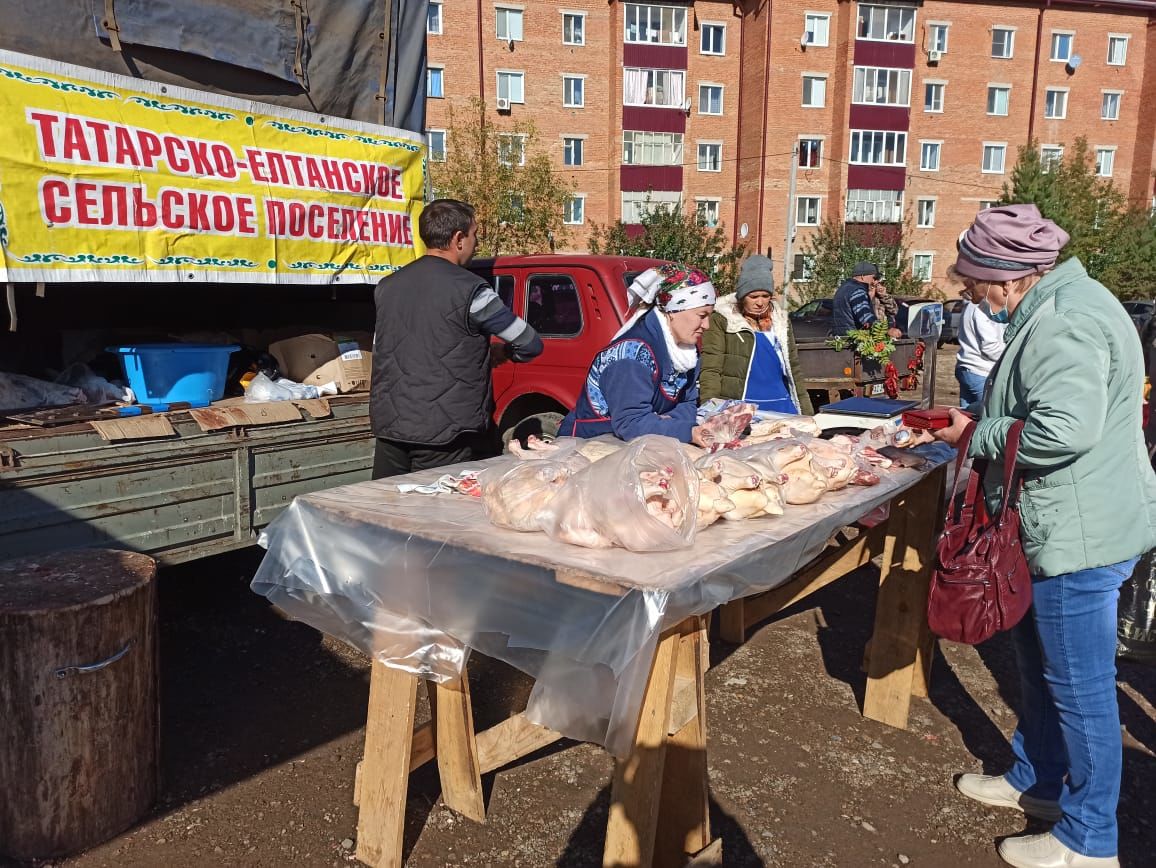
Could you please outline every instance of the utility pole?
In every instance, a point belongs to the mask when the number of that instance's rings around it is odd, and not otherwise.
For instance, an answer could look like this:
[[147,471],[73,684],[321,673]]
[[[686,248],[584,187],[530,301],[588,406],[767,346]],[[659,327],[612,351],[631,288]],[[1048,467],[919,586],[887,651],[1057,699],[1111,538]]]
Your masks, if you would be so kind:
[[800,147],[797,142],[791,154],[789,189],[787,208],[787,226],[783,262],[783,281],[784,291],[790,281],[793,258],[793,244],[796,233],[796,224],[797,210],[795,205],[799,149]]

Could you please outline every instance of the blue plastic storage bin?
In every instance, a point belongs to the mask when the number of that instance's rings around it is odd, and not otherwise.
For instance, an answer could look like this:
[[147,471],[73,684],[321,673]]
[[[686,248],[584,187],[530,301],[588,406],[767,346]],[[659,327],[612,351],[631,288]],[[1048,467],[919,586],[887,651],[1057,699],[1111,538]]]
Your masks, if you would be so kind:
[[215,401],[223,397],[230,354],[240,349],[235,345],[216,345],[165,343],[109,347],[108,351],[119,355],[129,385],[135,394],[138,402],[144,404]]

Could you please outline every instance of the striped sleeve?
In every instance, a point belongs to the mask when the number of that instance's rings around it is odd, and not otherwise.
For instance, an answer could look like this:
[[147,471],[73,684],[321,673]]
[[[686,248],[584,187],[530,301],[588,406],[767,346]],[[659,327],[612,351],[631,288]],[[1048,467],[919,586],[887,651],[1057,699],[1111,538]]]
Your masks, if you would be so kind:
[[511,311],[492,288],[487,285],[480,288],[475,295],[470,307],[469,314],[470,324],[480,333],[496,337],[508,344],[511,360],[516,362],[527,361],[539,355],[544,350],[541,338],[531,326]]

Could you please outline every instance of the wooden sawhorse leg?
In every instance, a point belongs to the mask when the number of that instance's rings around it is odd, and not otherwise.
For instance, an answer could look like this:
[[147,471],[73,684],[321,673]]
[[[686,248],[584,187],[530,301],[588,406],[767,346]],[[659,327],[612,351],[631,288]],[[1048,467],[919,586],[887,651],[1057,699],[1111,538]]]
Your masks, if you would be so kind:
[[707,658],[706,618],[698,617],[688,619],[659,638],[631,755],[616,762],[603,861],[604,868],[645,868],[652,866],[679,868],[693,855],[710,843],[706,742],[705,685]]
[[868,675],[864,705],[864,716],[900,728],[906,728],[912,695],[927,695],[928,682],[935,644],[928,628],[926,614],[930,573],[933,566],[936,542],[942,525],[945,469],[941,468],[929,475],[892,502],[891,516],[887,524],[874,627],[867,668]]

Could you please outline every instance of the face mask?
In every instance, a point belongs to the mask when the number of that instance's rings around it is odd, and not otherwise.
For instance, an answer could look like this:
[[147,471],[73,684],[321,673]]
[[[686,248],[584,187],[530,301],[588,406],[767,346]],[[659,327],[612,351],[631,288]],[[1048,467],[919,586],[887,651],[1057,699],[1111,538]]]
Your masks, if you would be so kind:
[[993,313],[989,303],[986,299],[980,305],[981,311],[991,319],[994,323],[1006,324],[1009,320],[1008,312],[1006,307],[997,312]]

